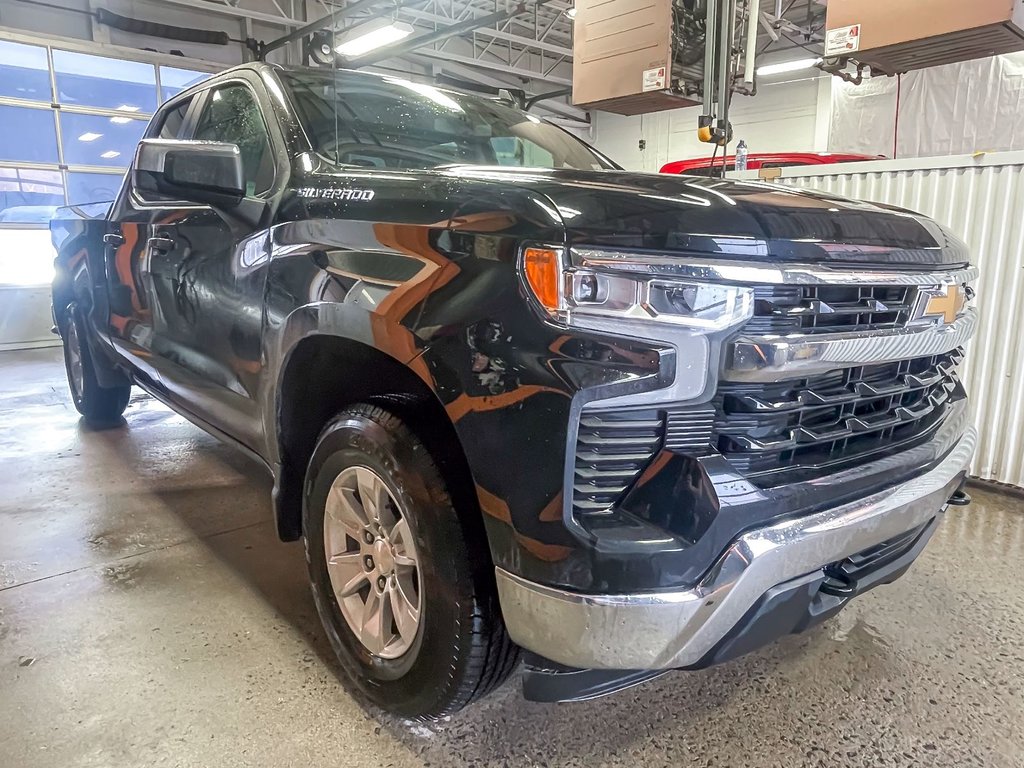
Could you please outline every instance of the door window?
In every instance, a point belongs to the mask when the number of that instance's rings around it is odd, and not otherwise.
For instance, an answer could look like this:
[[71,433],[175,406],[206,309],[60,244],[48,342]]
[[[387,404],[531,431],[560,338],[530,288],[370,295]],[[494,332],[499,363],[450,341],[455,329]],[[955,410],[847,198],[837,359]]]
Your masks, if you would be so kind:
[[247,195],[259,194],[268,190],[272,186],[274,177],[274,160],[267,129],[258,105],[251,91],[243,85],[228,85],[212,91],[197,125],[194,138],[200,140],[227,142],[238,146],[241,154]]
[[162,116],[162,122],[156,136],[162,139],[178,139],[192,100],[190,97]]

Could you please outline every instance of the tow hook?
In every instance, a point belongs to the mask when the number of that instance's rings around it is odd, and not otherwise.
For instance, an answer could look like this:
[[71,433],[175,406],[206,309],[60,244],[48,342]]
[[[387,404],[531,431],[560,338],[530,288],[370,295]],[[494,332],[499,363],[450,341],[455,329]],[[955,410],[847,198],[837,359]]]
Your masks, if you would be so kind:
[[966,506],[972,503],[972,498],[962,487],[955,492],[954,492],[948,500],[948,504],[955,506]]

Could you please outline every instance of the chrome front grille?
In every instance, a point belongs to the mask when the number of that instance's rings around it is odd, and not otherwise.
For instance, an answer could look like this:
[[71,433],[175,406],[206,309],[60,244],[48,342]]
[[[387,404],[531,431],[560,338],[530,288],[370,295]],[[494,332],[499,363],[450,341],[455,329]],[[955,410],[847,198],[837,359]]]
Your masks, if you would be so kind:
[[900,328],[909,323],[918,295],[918,288],[914,286],[888,285],[771,285],[757,287],[754,291],[754,315],[745,327],[745,332],[762,335],[809,334],[843,332],[862,332]]
[[946,354],[838,370],[825,374],[764,384],[722,383],[715,398],[714,445],[740,472],[766,486],[816,477],[894,450],[907,448],[931,435],[944,418],[950,403],[965,396],[955,370],[962,358],[960,349]]

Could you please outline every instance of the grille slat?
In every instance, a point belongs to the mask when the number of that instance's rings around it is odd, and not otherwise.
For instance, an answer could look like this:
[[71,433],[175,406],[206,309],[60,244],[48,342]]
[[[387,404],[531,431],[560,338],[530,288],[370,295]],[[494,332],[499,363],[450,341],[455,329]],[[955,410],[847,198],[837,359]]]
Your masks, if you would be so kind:
[[615,452],[609,449],[604,452],[592,450],[577,450],[577,456],[578,462],[591,465],[604,464],[627,464],[631,465],[648,460],[653,451],[643,451]]
[[710,408],[671,411],[668,413],[665,446],[671,450],[683,452],[701,453],[709,450],[715,419],[715,410]]

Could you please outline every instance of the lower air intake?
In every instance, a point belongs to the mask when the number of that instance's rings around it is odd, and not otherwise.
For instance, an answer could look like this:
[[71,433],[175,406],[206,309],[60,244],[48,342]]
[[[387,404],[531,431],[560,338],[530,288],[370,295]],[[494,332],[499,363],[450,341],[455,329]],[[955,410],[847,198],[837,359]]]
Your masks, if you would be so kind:
[[664,435],[664,415],[659,411],[584,413],[580,420],[576,449],[573,492],[573,505],[575,513],[588,514],[599,514],[608,510],[628,488],[661,447]]

